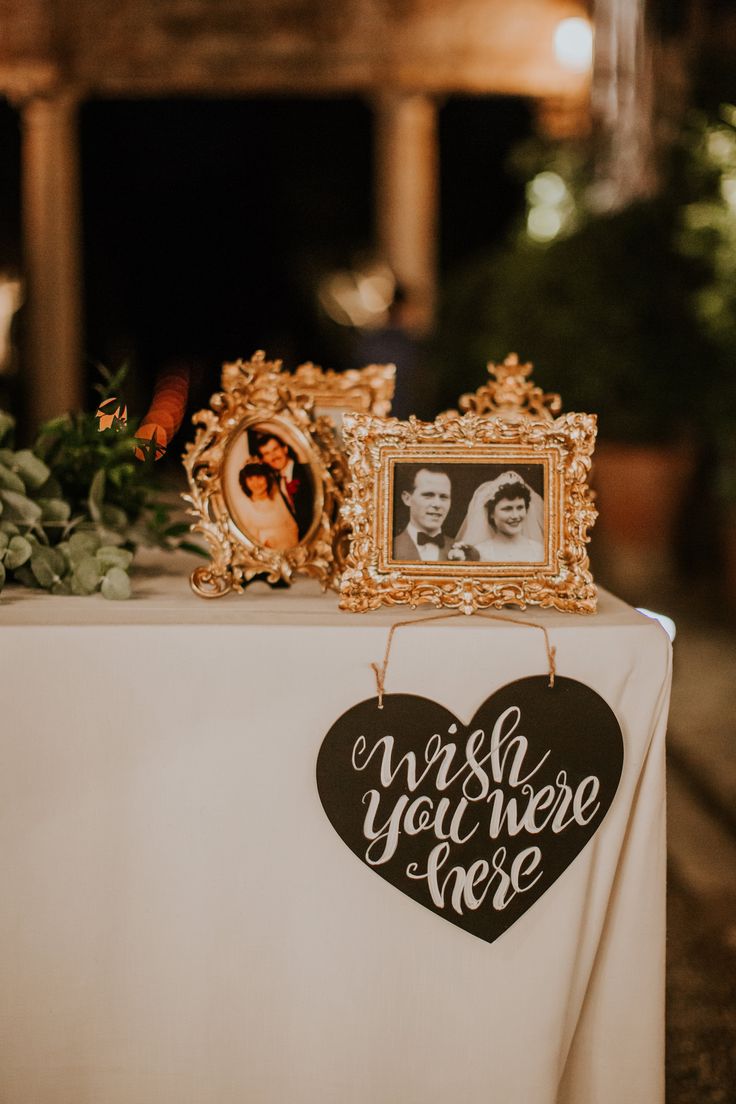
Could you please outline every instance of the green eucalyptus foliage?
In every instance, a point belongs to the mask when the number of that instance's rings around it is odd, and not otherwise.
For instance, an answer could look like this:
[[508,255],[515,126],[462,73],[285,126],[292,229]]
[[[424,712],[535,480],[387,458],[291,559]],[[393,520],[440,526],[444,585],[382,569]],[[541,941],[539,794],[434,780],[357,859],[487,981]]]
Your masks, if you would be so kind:
[[716,486],[718,498],[736,508],[736,376],[734,372],[736,357],[736,104],[722,104],[716,115],[692,114],[682,139],[686,152],[690,201],[681,208],[679,245],[683,253],[701,263],[706,275],[695,299],[697,316],[716,353],[716,365],[709,370],[715,384],[708,391],[708,419],[717,455]]
[[[527,211],[505,244],[494,252],[478,256],[448,276],[443,292],[437,338],[438,362],[442,364],[446,405],[453,405],[460,390],[468,390],[467,369],[475,369],[475,386],[485,381],[485,362],[502,360],[511,350],[534,363],[534,380],[546,390],[561,393],[565,409],[597,412],[601,438],[640,443],[680,440],[683,436],[712,433],[707,393],[719,389],[714,373],[714,333],[705,329],[699,304],[714,303],[705,253],[682,248],[682,211],[690,196],[703,194],[702,185],[688,178],[691,151],[678,149],[663,167],[664,185],[658,195],[613,212],[605,208],[604,194],[593,182],[577,146],[550,149],[529,144],[514,157],[515,167],[526,181]],[[736,305],[732,270],[728,287]],[[705,216],[698,206],[696,213],[701,224]]]
[[[137,460],[134,450],[142,448],[132,429],[121,425],[101,432],[92,414],[65,415],[44,425],[32,449],[13,449],[14,419],[0,410],[0,590],[7,580],[61,595],[89,595],[100,591],[105,598],[117,600],[131,596],[129,572],[135,548],[142,544],[170,549],[189,546],[180,539],[189,526],[170,523],[168,507],[151,499],[153,457]],[[114,386],[121,377],[103,373]]]

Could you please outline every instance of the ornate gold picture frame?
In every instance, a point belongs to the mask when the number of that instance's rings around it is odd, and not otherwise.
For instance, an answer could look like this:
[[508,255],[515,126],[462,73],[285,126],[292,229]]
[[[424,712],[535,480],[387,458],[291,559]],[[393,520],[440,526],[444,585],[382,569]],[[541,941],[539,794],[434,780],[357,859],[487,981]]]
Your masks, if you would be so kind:
[[596,513],[587,483],[596,432],[595,415],[573,413],[553,417],[550,408],[559,410],[559,396],[546,396],[525,379],[532,367],[509,357],[505,365],[488,367],[497,378],[474,396],[462,397],[468,413],[447,412],[433,422],[382,420],[359,414],[345,417],[347,459],[352,478],[341,514],[350,529],[350,543],[340,587],[340,608],[361,612],[387,604],[448,606],[468,613],[487,607],[538,605],[571,612],[595,612],[597,597],[585,548]]
[[366,413],[381,417],[389,416],[395,388],[396,366],[392,364],[371,364],[359,369],[351,369],[340,372],[324,369],[310,362],[297,366],[291,378],[290,384],[296,399],[311,406],[315,415],[329,417],[334,423],[337,436],[341,440],[343,415],[352,412]]
[[201,428],[183,456],[190,488],[184,498],[190,505],[189,513],[196,517],[191,529],[205,536],[212,559],[209,565],[196,568],[190,579],[193,590],[202,597],[218,597],[232,590],[241,591],[257,576],[272,584],[290,583],[297,572],[315,576],[325,588],[334,583],[337,571],[333,550],[333,529],[345,479],[345,461],[337,446],[331,423],[327,417],[314,418],[289,388],[290,378],[279,361],[270,361],[259,351],[248,361],[241,360],[223,365],[221,391],[212,396],[211,407],[195,414],[192,421]]

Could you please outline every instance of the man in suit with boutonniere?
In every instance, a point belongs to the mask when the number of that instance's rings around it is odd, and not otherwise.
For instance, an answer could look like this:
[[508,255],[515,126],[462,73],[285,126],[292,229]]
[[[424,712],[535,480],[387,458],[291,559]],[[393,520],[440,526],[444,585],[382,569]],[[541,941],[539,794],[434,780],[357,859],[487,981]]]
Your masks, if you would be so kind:
[[393,559],[429,562],[446,561],[455,541],[441,530],[451,506],[452,487],[449,475],[443,468],[428,465],[417,467],[408,473],[407,484],[401,494],[401,501],[409,510],[408,524],[402,531],[393,536]]
[[311,477],[308,467],[297,460],[291,449],[275,434],[270,432],[259,437],[255,445],[255,451],[258,456],[274,473],[279,491],[296,522],[299,538],[303,538],[311,526],[314,514],[314,507]]

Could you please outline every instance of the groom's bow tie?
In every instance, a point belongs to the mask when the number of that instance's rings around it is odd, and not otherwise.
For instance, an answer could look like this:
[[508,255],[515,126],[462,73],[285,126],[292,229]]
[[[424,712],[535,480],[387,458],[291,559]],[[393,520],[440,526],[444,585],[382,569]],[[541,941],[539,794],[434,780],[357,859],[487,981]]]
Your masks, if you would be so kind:
[[423,532],[417,532],[417,542],[419,546],[430,544],[433,544],[442,549],[444,538],[441,532],[433,536]]

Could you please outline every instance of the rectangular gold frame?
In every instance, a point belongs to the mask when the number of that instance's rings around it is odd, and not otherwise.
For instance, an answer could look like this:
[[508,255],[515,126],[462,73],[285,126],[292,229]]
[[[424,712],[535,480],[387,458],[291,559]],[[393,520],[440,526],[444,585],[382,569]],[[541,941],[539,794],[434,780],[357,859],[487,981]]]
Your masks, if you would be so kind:
[[[350,369],[340,372],[323,368],[311,362],[306,362],[295,369],[289,380],[289,386],[296,400],[313,405],[318,415],[323,409],[340,411],[344,414],[354,412],[370,414],[381,417],[389,415],[395,388],[396,366],[392,364],[370,364],[358,369]],[[341,428],[338,424],[336,428],[339,436]]]
[[[595,415],[570,413],[554,419],[448,412],[432,422],[401,421],[354,414],[344,417],[344,440],[352,478],[341,513],[350,530],[350,545],[340,583],[340,607],[359,613],[387,604],[447,606],[471,613],[481,608],[536,605],[577,613],[596,612],[596,594],[586,549],[588,532],[597,515],[587,483],[596,432]],[[398,561],[391,559],[393,474],[396,461],[407,462],[522,464],[543,463],[545,483],[545,560],[542,564]]]

